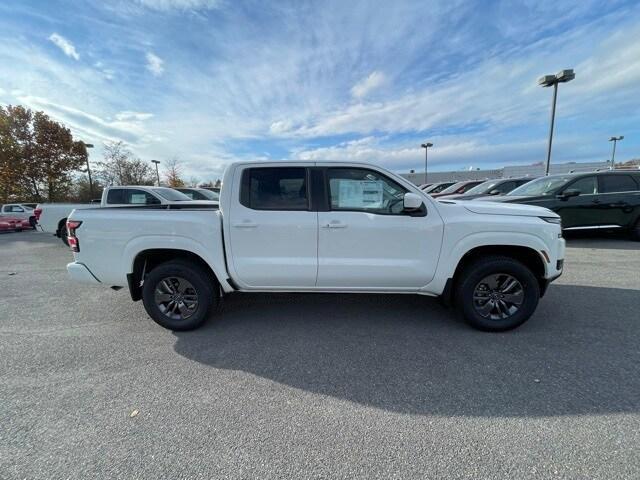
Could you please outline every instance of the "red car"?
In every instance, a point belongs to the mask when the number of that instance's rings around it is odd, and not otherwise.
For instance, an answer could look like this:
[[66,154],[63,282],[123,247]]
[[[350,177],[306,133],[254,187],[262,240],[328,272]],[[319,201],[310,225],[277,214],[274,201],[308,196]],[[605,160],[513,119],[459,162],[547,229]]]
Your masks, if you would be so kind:
[[17,223],[16,220],[17,219],[5,217],[0,217],[0,231],[22,231],[22,222]]
[[33,228],[28,219],[22,219],[13,217],[3,216],[0,219],[0,231],[14,231],[18,232],[24,229],[31,229]]

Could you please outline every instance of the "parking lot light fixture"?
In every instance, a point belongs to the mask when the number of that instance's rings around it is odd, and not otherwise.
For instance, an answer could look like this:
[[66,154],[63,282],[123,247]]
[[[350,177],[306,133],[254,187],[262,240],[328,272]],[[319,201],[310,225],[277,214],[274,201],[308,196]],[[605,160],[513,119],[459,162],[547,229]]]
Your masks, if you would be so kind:
[[[90,195],[91,199],[93,199],[93,186],[91,173],[89,161],[89,157],[87,154],[86,160],[88,177],[89,181]],[[87,143],[80,141],[81,145],[82,143],[86,149],[94,148],[94,144]]]
[[425,148],[425,175],[424,182],[426,185],[427,181],[428,159],[428,148],[433,147],[433,143],[427,142],[422,144],[421,143],[421,148]]
[[160,180],[158,166],[160,163],[160,161],[156,160],[151,160],[151,162],[155,164],[157,177],[157,186],[160,186]]
[[538,79],[538,84],[543,87],[548,87],[553,86],[554,90],[552,100],[551,118],[546,161],[545,166],[545,175],[549,175],[551,152],[553,136],[558,86],[559,83],[567,83],[575,78],[575,72],[571,69],[565,69],[554,75],[544,75]]
[[621,141],[625,137],[623,136],[613,136],[608,140],[613,143],[613,147],[611,161],[610,165],[610,169],[613,170],[614,168],[615,157],[616,147],[617,141]]

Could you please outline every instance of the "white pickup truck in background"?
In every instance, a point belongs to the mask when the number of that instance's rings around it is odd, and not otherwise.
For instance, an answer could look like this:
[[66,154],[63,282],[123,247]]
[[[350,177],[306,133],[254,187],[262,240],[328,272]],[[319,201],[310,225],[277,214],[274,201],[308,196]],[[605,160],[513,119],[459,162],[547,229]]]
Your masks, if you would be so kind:
[[[36,209],[39,224],[43,231],[52,233],[67,243],[66,221],[71,212],[75,209],[83,209],[95,207],[105,207],[156,206],[166,205],[181,202],[200,204],[207,203],[206,201],[194,201],[189,197],[171,188],[148,186],[113,186],[104,188],[100,203],[92,204],[48,203],[39,204]],[[213,204],[217,205],[217,202],[209,202]]]
[[112,209],[96,208],[75,210],[68,219],[69,242],[76,260],[67,266],[71,279],[115,288],[127,286],[133,300],[142,299],[147,313],[159,324],[174,331],[200,327],[222,295],[234,292],[340,292],[407,293],[441,297],[448,304],[454,303],[471,326],[495,332],[516,327],[530,318],[549,283],[562,273],[565,246],[558,215],[546,209],[532,206],[483,202],[437,201],[403,178],[376,166],[354,163],[308,162],[254,162],[233,164],[225,172],[219,208],[193,208],[185,204],[177,209]]

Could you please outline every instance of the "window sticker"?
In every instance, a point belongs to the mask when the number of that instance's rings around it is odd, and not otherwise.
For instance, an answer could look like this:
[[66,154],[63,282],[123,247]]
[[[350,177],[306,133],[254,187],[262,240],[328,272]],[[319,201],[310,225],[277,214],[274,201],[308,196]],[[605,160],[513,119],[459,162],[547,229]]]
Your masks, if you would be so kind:
[[382,208],[383,200],[383,181],[354,180],[338,179],[338,208],[365,208],[373,209]]
[[146,194],[142,193],[135,193],[131,194],[131,203],[134,204],[145,204],[146,202]]

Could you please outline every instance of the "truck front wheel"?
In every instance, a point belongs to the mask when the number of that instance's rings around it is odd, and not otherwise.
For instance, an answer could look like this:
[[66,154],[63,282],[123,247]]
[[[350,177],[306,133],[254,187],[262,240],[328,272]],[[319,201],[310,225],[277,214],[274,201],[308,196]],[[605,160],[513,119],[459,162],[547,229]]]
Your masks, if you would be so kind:
[[456,302],[465,320],[474,327],[486,331],[503,331],[515,328],[525,322],[535,312],[540,296],[540,287],[537,279],[528,267],[513,258],[500,256],[489,256],[479,259],[464,268],[457,283],[456,296]]
[[217,291],[210,276],[199,265],[186,261],[177,260],[164,263],[154,268],[144,280],[142,295],[143,304],[148,314],[156,323],[170,330],[179,331],[191,330],[200,327],[207,319],[211,310],[218,302]]

